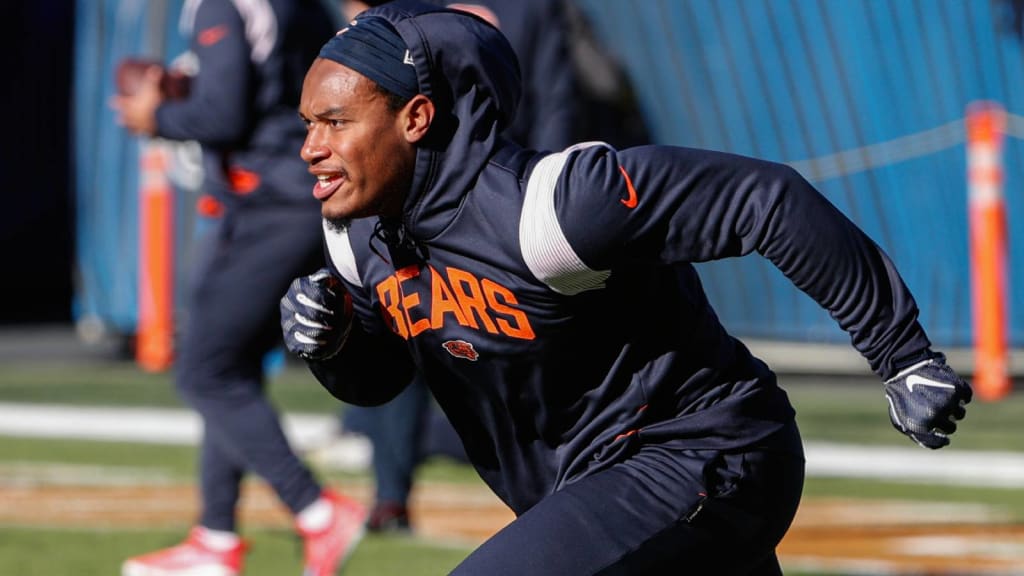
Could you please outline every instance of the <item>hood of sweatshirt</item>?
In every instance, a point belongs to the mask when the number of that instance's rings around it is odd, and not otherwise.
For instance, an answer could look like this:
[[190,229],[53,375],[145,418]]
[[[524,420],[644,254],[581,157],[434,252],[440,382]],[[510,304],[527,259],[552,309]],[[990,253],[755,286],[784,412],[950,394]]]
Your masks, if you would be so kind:
[[420,92],[432,100],[437,111],[427,137],[418,150],[412,186],[405,199],[401,225],[414,240],[427,241],[443,231],[456,215],[467,193],[473,186],[479,174],[501,142],[500,132],[511,123],[521,96],[521,81],[518,63],[512,47],[498,30],[482,19],[467,13],[450,10],[417,0],[398,0],[367,10],[362,16],[381,16],[390,21],[405,42],[417,74]]

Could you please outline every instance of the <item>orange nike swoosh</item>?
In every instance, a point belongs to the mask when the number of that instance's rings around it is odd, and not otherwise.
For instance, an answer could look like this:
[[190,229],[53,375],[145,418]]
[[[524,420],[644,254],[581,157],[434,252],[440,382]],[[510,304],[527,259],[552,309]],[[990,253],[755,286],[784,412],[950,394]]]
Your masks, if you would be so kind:
[[203,46],[209,46],[218,42],[226,36],[228,32],[227,26],[219,25],[201,31],[198,36],[198,43]]
[[625,180],[628,193],[628,197],[624,199],[620,199],[621,203],[628,208],[632,209],[636,207],[638,203],[637,193],[632,182],[630,177],[624,168],[620,164],[619,169]]

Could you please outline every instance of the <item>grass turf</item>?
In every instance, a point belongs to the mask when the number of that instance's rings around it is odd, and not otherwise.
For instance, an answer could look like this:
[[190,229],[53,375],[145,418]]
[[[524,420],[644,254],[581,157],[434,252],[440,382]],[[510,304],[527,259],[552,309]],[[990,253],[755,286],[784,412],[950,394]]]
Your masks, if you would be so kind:
[[[127,557],[175,544],[184,537],[183,530],[128,531],[124,530],[79,530],[0,527],[0,574],[31,576],[73,575],[78,576],[109,576],[120,573],[120,564]],[[341,576],[433,576],[447,573],[470,552],[468,548],[432,545],[414,538],[368,535],[359,546],[342,572]],[[300,573],[302,552],[300,543],[291,532],[280,530],[243,531],[243,535],[253,546],[247,557],[245,576],[276,576]]]
[[[169,374],[148,374],[128,362],[92,363],[81,365],[20,363],[15,361],[0,364],[0,402],[54,403],[86,405],[182,407],[176,398]],[[39,575],[46,574],[107,575],[116,573],[122,558],[174,543],[184,536],[184,527],[178,530],[80,530],[2,526],[0,530],[0,574]],[[797,408],[799,423],[806,440],[909,446],[909,442],[890,427],[880,383],[867,379],[783,376],[780,380]],[[196,449],[190,446],[161,446],[69,440],[5,438],[0,443],[0,482],[10,482],[27,467],[61,464],[185,482],[194,481]],[[804,498],[833,497],[980,503],[1008,511],[1013,518],[1024,522],[1024,494],[1018,490],[986,489],[827,478],[808,478]],[[401,574],[407,576],[446,573],[469,552],[468,548],[443,545],[410,537],[369,536],[360,547],[342,576]],[[955,450],[995,450],[1024,451],[1024,437],[1015,432],[1024,412],[1024,395],[1017,393],[998,403],[974,402],[953,443]],[[284,411],[329,414],[344,408],[330,398],[300,365],[290,365],[270,380],[268,394]],[[254,544],[246,576],[298,573],[300,549],[291,532],[284,530],[255,530],[248,532],[243,532]],[[480,482],[473,471],[465,466],[441,460],[428,462],[419,472],[420,478],[450,482]],[[352,475],[319,470],[326,480],[347,479]]]

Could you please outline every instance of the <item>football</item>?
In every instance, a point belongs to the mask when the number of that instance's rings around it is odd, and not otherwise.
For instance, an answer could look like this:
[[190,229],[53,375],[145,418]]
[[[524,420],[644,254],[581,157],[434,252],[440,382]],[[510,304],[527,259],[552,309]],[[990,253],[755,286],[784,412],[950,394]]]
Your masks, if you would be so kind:
[[167,70],[159,61],[139,58],[127,58],[119,62],[115,75],[115,83],[118,94],[126,97],[136,93],[145,74],[152,67],[159,67],[163,72],[160,84],[161,92],[165,98],[172,100],[184,99],[188,96],[190,77],[183,73],[172,70]]

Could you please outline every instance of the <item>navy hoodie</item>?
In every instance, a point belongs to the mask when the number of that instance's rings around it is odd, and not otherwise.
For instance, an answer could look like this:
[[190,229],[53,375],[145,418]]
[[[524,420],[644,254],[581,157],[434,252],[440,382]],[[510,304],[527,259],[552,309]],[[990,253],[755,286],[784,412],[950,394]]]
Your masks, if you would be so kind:
[[917,320],[917,307],[887,256],[796,172],[783,165],[727,154],[668,146],[649,146],[618,150],[602,144],[583,145],[552,154],[526,150],[498,136],[516,110],[520,84],[512,50],[498,32],[480,20],[409,0],[399,0],[369,12],[390,19],[409,47],[422,91],[440,110],[427,143],[418,150],[414,180],[400,220],[359,219],[343,230],[324,225],[330,265],[351,292],[358,319],[343,350],[329,361],[311,363],[312,371],[337,398],[359,404],[377,404],[392,398],[418,369],[463,440],[471,462],[494,491],[519,515],[558,488],[621,461],[640,447],[660,443],[693,450],[775,449],[801,453],[791,436],[773,433],[793,425],[794,411],[771,370],[724,330],[707,300],[692,263],[759,253],[832,314],[880,377],[929,354],[929,342]]

